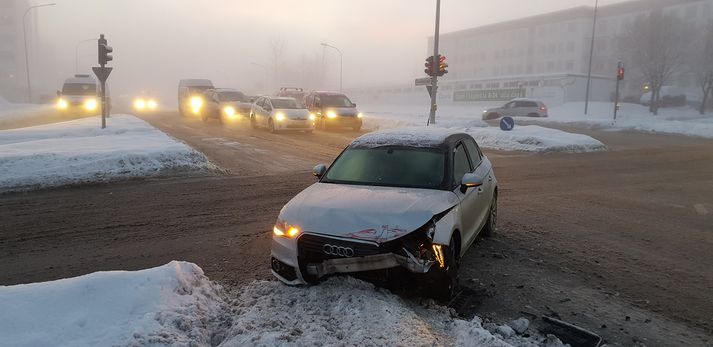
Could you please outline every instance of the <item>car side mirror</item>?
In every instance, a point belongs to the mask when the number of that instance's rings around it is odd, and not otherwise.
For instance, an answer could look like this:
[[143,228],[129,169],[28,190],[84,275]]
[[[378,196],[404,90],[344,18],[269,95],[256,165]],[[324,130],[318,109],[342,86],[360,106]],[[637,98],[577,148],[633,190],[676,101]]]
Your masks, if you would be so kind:
[[326,165],[322,164],[318,164],[320,165],[316,165],[313,169],[313,175],[317,177],[317,178],[321,178],[325,173],[327,169]]
[[482,186],[484,182],[473,173],[465,173],[461,181],[461,186],[460,188],[462,193],[465,193],[469,188],[473,188]]
[[356,103],[352,103],[352,107],[356,108],[357,106],[357,104]]

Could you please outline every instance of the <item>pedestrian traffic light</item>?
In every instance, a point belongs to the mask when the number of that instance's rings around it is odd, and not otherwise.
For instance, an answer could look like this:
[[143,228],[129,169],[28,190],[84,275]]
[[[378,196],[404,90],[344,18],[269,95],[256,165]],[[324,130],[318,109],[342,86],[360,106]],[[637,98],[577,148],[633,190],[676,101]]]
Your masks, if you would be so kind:
[[434,74],[434,69],[433,56],[428,56],[430,57],[426,58],[425,68],[424,72],[429,76],[433,76]]
[[449,66],[447,65],[449,64],[445,63],[446,57],[441,55],[439,55],[439,61],[438,76],[442,76],[448,73],[449,72],[445,69]]
[[113,56],[109,53],[113,53],[113,48],[109,46],[107,41],[102,33],[98,42],[98,57],[99,65],[103,67],[109,62],[113,60]]
[[625,75],[625,71],[624,67],[619,67],[617,73],[617,79],[620,80],[624,80]]

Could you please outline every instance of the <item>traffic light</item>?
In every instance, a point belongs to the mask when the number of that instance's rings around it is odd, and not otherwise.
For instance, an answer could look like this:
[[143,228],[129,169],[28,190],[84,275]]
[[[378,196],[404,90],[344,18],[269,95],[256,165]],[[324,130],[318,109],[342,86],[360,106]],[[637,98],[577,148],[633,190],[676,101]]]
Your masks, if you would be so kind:
[[107,41],[102,33],[98,42],[98,57],[99,65],[103,67],[109,62],[113,60],[113,56],[110,53],[114,52],[112,47],[108,46]]
[[437,75],[439,76],[443,76],[449,72],[445,69],[449,66],[448,65],[447,63],[445,63],[446,58],[445,56],[439,55],[439,66]]
[[433,76],[434,74],[434,69],[433,56],[428,56],[430,57],[426,58],[425,68],[424,72],[429,76]]
[[617,73],[617,79],[620,80],[624,80],[625,74],[625,69],[623,67],[619,67]]

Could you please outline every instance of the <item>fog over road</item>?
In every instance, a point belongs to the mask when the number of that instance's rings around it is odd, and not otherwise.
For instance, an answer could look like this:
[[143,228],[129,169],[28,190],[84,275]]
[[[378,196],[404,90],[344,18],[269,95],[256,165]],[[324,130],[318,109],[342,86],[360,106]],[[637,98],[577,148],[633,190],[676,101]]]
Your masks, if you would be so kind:
[[[531,154],[487,151],[501,182],[500,226],[494,239],[483,240],[463,258],[461,281],[476,291],[479,316],[506,318],[522,315],[521,311],[559,316],[602,334],[610,341],[629,346],[639,339],[650,345],[709,345],[713,340],[713,302],[709,299],[713,288],[713,232],[713,185],[713,140],[587,129],[586,133],[605,143],[611,151],[585,154]],[[241,125],[225,128],[214,122],[206,124],[196,119],[179,117],[174,111],[143,116],[148,122],[199,150],[228,171],[225,175],[206,177],[178,177],[0,195],[0,269],[0,285],[34,282],[75,276],[101,270],[149,268],[177,259],[198,263],[210,278],[236,287],[258,278],[268,280],[270,231],[280,208],[293,196],[315,181],[309,170],[317,163],[330,163],[359,132],[317,132],[313,134],[273,134]]]

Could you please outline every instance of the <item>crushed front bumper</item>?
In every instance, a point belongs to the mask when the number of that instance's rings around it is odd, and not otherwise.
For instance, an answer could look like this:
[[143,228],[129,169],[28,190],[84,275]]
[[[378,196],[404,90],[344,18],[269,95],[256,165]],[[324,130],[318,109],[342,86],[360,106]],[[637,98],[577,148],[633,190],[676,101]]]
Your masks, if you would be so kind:
[[326,260],[318,264],[309,264],[305,267],[308,273],[319,278],[332,274],[341,273],[348,273],[368,271],[386,269],[401,266],[414,273],[427,273],[434,263],[433,261],[420,261],[413,256],[407,257],[391,253],[377,255],[353,258],[342,258]]

